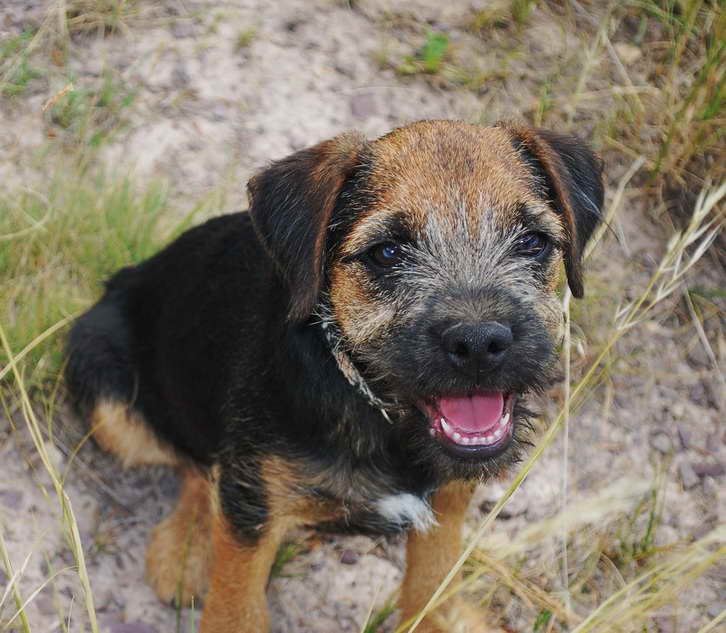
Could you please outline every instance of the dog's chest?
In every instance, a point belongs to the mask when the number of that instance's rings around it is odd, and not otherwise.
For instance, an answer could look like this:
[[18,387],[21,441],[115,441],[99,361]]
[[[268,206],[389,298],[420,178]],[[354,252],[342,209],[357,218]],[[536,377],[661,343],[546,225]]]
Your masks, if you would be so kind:
[[427,499],[410,493],[396,493],[379,498],[375,506],[377,514],[385,521],[394,525],[409,527],[421,532],[427,531],[435,522],[433,511]]
[[351,532],[376,533],[396,533],[412,529],[423,532],[435,525],[436,521],[431,505],[432,488],[418,489],[398,483],[379,472],[361,471],[342,473],[329,473],[324,482],[318,481],[314,494],[323,496],[337,505],[336,520],[323,522],[322,528]]

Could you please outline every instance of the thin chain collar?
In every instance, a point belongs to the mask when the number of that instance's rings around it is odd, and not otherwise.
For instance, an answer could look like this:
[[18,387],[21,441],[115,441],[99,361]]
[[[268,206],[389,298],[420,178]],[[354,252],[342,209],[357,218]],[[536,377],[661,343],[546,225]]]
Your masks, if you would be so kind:
[[366,400],[370,405],[379,410],[386,421],[393,424],[387,410],[391,405],[378,398],[372,391],[365,379],[360,373],[344,348],[342,334],[327,305],[324,303],[318,306],[316,313],[320,318],[319,324],[322,330],[324,337],[340,371],[346,379]]

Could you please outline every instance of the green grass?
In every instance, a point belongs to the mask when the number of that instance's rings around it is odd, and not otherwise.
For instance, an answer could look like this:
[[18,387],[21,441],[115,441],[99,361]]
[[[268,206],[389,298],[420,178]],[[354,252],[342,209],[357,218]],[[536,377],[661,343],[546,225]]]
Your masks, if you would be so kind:
[[23,33],[0,42],[0,97],[11,97],[21,95],[26,91],[32,81],[40,78],[44,75],[40,70],[31,65],[27,48],[34,35],[34,29],[26,29]]
[[270,571],[270,578],[285,577],[283,571],[284,567],[303,551],[303,547],[299,544],[294,542],[288,542],[281,545],[277,552]]
[[377,633],[383,626],[396,609],[396,602],[392,599],[387,600],[383,606],[373,612],[368,619],[361,633]]
[[[128,179],[112,178],[107,174],[90,178],[74,170],[59,172],[44,193],[24,190],[0,197],[0,276],[4,290],[0,297],[0,311],[10,346],[17,353],[56,324],[71,317],[87,306],[100,293],[102,281],[120,267],[138,262],[153,253],[169,234],[160,230],[160,220],[167,210],[165,189],[159,185],[137,187]],[[24,380],[29,387],[37,387],[56,375],[61,362],[62,338],[56,336],[29,351],[23,363]],[[5,366],[8,360],[4,352],[0,351],[0,367]]]
[[404,75],[413,75],[419,73],[437,74],[442,67],[449,48],[449,37],[445,33],[429,31],[421,48],[415,55],[407,56],[404,61],[397,69],[398,73]]
[[257,29],[254,27],[249,27],[239,32],[235,44],[236,51],[240,51],[247,48],[252,44],[254,40],[257,35]]
[[[47,111],[46,118],[53,133],[61,136],[64,144],[97,146],[112,139],[116,133],[124,129],[128,123],[126,114],[134,103],[136,93],[117,77],[110,73],[105,73],[101,81],[94,85],[87,85],[77,88],[73,87],[62,94]],[[70,86],[73,86],[73,79],[69,78]]]
[[69,33],[98,32],[102,34],[111,34],[128,29],[127,22],[138,14],[139,0],[67,0],[59,8],[65,8],[65,13],[66,27]]

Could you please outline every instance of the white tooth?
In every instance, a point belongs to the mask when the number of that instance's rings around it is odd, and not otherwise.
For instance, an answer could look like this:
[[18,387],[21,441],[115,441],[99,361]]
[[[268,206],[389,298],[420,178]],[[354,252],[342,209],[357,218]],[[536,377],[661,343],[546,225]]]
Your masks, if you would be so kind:
[[495,439],[494,435],[489,435],[485,437],[486,444],[492,444],[495,440]]
[[451,426],[447,423],[445,419],[443,417],[440,419],[440,423],[444,432],[448,435],[452,432]]
[[510,417],[510,413],[508,411],[503,417],[501,420],[501,424],[502,426],[506,426],[509,422]]
[[485,436],[477,436],[475,439],[475,443],[479,445],[485,444],[486,443],[486,439]]
[[435,436],[435,432],[434,428],[430,428],[429,431],[431,436],[433,437]]
[[499,439],[502,435],[503,434],[503,430],[500,426],[493,434],[495,438],[495,439]]
[[473,443],[473,439],[470,437],[466,437],[465,439],[464,437],[464,441],[467,445],[471,445]]
[[458,443],[461,442],[462,438],[462,437],[458,432],[454,432],[452,437],[454,441]]

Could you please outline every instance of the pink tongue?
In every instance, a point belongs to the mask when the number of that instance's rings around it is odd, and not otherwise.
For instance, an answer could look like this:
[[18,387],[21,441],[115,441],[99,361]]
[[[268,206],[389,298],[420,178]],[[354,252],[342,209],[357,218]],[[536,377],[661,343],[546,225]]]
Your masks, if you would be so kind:
[[470,433],[482,433],[488,431],[498,423],[503,413],[504,400],[502,392],[489,393],[471,396],[448,398],[442,398],[438,403],[440,412],[448,422],[459,430]]

